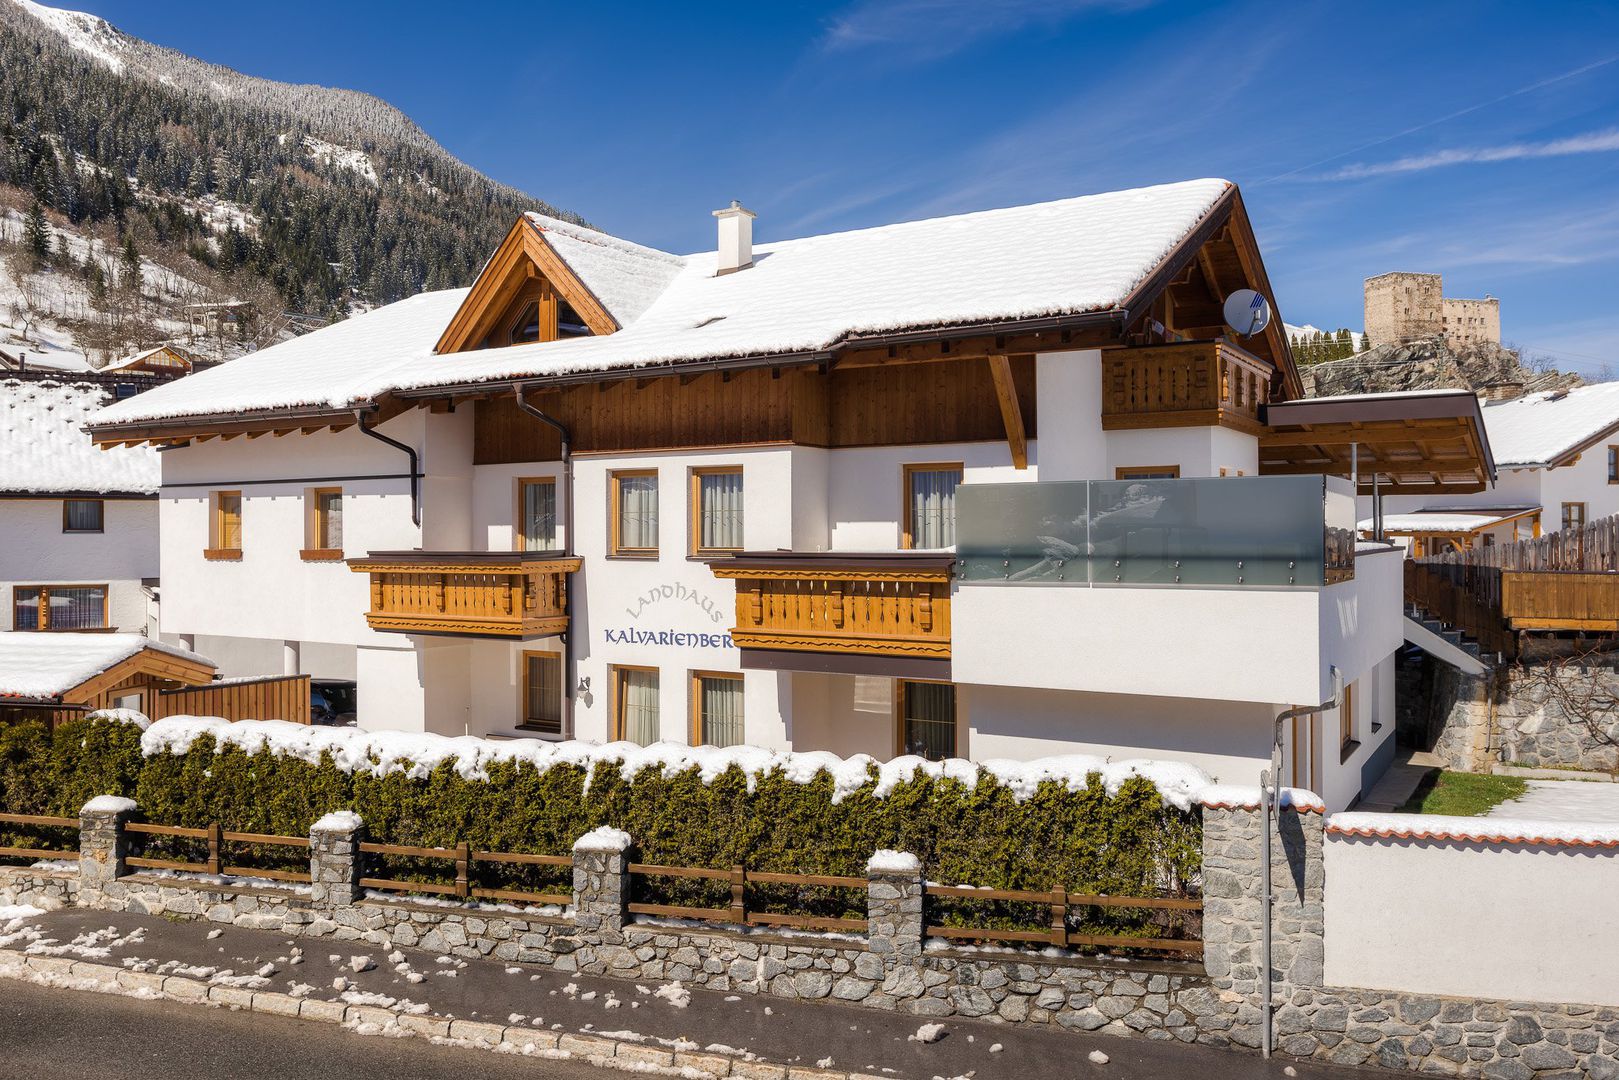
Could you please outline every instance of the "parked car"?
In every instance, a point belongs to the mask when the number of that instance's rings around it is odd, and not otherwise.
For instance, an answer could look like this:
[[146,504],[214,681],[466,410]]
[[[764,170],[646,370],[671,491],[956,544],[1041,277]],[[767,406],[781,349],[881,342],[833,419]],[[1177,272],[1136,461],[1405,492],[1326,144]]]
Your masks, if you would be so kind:
[[339,680],[312,680],[311,685],[311,722],[315,724],[337,726],[354,726],[357,715],[357,687],[355,681]]

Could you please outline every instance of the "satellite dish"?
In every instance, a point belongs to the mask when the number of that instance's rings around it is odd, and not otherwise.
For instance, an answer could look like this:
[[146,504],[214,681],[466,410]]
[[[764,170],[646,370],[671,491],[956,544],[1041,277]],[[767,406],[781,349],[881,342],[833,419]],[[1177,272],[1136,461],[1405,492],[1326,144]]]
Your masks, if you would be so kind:
[[1263,330],[1267,327],[1272,315],[1271,307],[1267,299],[1256,290],[1242,289],[1231,294],[1226,300],[1223,307],[1224,320],[1239,336],[1248,337]]

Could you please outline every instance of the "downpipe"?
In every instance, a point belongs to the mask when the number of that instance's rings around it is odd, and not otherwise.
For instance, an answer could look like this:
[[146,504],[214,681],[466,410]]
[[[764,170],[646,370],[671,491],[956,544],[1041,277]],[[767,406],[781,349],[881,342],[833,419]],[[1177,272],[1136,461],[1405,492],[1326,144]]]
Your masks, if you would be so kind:
[[[562,555],[572,558],[574,547],[573,463],[570,432],[565,425],[526,400],[523,383],[514,383],[512,388],[515,402],[520,411],[552,427],[560,437],[560,456],[564,489],[562,508],[564,539]],[[559,636],[563,654],[564,738],[573,737],[575,730],[575,707],[577,679],[575,653],[572,647],[572,610],[574,599],[574,574],[569,572],[563,610],[569,627]]]
[[366,425],[366,418],[370,410],[358,408],[353,411],[360,433],[381,442],[407,454],[409,463],[409,475],[413,524],[419,528],[422,523],[420,492],[420,482],[421,478],[418,453],[414,447],[385,435]]
[[1334,665],[1329,668],[1332,687],[1332,697],[1317,705],[1292,708],[1279,713],[1274,722],[1270,766],[1261,776],[1262,837],[1261,852],[1261,876],[1263,881],[1261,954],[1262,988],[1262,1056],[1267,1059],[1272,1056],[1274,1045],[1274,992],[1272,972],[1274,889],[1271,864],[1272,843],[1280,810],[1280,782],[1284,723],[1300,717],[1317,715],[1337,707],[1342,697],[1343,683],[1341,671]]

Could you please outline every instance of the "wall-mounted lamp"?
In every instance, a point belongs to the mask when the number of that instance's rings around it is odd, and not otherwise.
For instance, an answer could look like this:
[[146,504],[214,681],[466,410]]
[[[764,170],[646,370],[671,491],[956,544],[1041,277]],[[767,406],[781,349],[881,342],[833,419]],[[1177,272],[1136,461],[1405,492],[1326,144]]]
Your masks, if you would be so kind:
[[590,691],[591,681],[589,676],[582,676],[579,681],[577,692],[580,694],[588,694]]

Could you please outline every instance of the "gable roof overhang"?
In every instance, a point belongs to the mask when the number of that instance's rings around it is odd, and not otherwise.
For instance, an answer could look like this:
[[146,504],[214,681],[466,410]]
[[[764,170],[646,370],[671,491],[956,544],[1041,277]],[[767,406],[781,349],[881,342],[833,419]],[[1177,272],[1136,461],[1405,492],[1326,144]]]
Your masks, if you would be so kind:
[[160,680],[190,685],[211,682],[217,670],[213,664],[203,660],[148,646],[133,654],[105,667],[87,679],[54,695],[0,695],[0,703],[24,705],[83,705],[110,689],[136,676],[148,675]]
[[520,215],[483,268],[466,297],[434,347],[435,354],[454,353],[477,347],[530,280],[542,275],[577,312],[594,335],[608,335],[621,328],[598,297],[585,284],[545,238],[543,230],[526,215]]
[[1343,476],[1359,473],[1359,494],[1372,494],[1375,489],[1386,495],[1458,494],[1484,491],[1494,482],[1496,471],[1477,398],[1470,390],[1359,395],[1278,402],[1266,406],[1262,418],[1269,428],[1259,439],[1259,471],[1261,475],[1324,474]]

